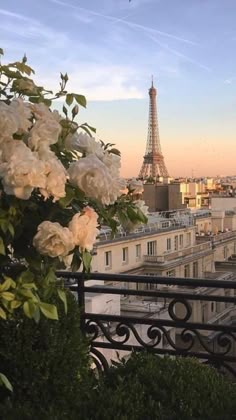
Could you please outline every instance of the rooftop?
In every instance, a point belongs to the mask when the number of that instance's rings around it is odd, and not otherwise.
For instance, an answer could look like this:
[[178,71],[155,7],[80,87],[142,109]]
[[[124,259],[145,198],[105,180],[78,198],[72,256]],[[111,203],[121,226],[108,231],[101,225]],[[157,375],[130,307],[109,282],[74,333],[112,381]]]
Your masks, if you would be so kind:
[[185,211],[178,210],[176,211],[171,211],[152,213],[148,214],[148,223],[145,225],[141,224],[134,229],[135,230],[129,232],[120,227],[118,231],[115,235],[112,235],[112,231],[108,226],[103,226],[100,232],[96,246],[99,245],[99,242],[112,242],[117,241],[124,240],[128,237],[129,239],[141,237],[150,234],[161,233],[184,228],[194,226],[194,219],[190,211]]

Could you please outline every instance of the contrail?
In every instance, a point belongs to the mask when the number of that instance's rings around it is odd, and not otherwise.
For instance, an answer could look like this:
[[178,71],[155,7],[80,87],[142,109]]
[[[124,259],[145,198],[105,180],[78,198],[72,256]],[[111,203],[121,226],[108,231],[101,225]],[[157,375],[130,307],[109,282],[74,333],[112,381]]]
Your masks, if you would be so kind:
[[29,17],[16,13],[9,11],[5,9],[0,9],[0,14],[8,17],[20,20],[30,22],[30,23],[34,23],[37,22],[33,19]]
[[48,0],[59,5],[72,8],[75,10],[81,10],[91,14],[92,15],[106,19],[114,22],[115,21],[125,24],[130,27],[140,29],[147,32],[151,33],[155,33],[162,36],[168,37],[172,39],[192,45],[198,45],[197,43],[185,38],[183,38],[167,32],[160,31],[156,29],[152,28],[136,23],[123,19],[125,18],[120,18],[120,19],[112,16],[93,11],[89,9],[78,6],[75,6],[71,4],[68,4],[61,0]]
[[211,72],[211,69],[203,64],[197,61],[192,59],[184,54],[176,50],[171,48],[166,44],[164,44],[157,39],[151,35],[147,36],[154,42],[156,43],[162,48],[183,59],[188,62],[197,66],[209,72]]

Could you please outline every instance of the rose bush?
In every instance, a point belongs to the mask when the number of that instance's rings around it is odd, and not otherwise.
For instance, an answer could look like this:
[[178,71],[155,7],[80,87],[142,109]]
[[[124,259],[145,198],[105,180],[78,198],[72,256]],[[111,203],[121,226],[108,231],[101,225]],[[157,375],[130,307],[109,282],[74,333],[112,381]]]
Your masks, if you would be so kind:
[[[66,87],[68,80],[67,74],[61,74],[60,88],[56,94],[37,85],[31,77],[34,73],[25,56],[21,62],[16,62],[6,65],[0,63],[0,269],[0,317],[5,319],[14,317],[15,311],[22,311],[23,316],[39,321],[41,315],[54,319],[58,318],[56,306],[48,302],[53,294],[57,294],[64,303],[66,310],[66,298],[62,283],[56,276],[56,270],[66,268],[65,261],[71,261],[71,269],[78,270],[81,266],[83,270],[88,270],[91,259],[91,252],[101,224],[110,226],[113,232],[126,221],[136,224],[146,222],[146,218],[134,201],[132,186],[126,191],[127,184],[120,176],[121,161],[119,152],[111,143],[106,144],[91,136],[96,130],[85,123],[79,125],[78,118],[79,106],[86,107],[85,96],[67,92]],[[140,183],[135,182],[135,193],[140,192]],[[55,99],[59,111],[54,108],[53,103]],[[0,57],[4,54],[0,48]],[[61,103],[64,96],[65,104]]]

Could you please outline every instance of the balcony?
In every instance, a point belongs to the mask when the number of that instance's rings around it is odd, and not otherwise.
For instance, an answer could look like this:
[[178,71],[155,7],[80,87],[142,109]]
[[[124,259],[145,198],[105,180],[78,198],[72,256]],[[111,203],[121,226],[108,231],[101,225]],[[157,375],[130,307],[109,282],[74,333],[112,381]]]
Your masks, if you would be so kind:
[[[63,278],[70,289],[76,294],[81,311],[81,329],[90,341],[91,356],[99,370],[108,368],[111,359],[119,351],[122,355],[126,355],[133,351],[146,350],[161,355],[168,354],[172,356],[193,356],[199,358],[202,362],[211,364],[236,378],[236,322],[235,318],[236,300],[236,281],[228,278],[224,280],[157,277],[111,274],[91,273],[84,278],[84,273],[59,272],[57,276]],[[126,310],[122,309],[120,315],[108,313],[105,305],[101,312],[86,312],[86,297],[96,294],[126,296],[128,303]],[[140,285],[145,286],[152,284],[152,290],[140,290]],[[116,282],[115,286],[107,286],[103,281]],[[145,310],[146,303],[149,299],[149,311]],[[89,286],[90,280],[98,283]],[[124,298],[120,307],[124,307]],[[150,308],[150,299],[153,303]],[[138,300],[140,304],[137,310]],[[144,307],[140,311],[140,305]]]
[[224,232],[216,234],[209,235],[205,234],[203,236],[201,235],[197,235],[196,238],[197,242],[200,243],[209,242],[209,240],[212,244],[213,245],[218,245],[227,241],[236,239],[236,231],[227,231],[229,232]]
[[181,258],[193,255],[195,255],[198,253],[211,251],[212,249],[211,243],[207,242],[191,247],[185,248],[184,248],[180,250],[172,252],[169,252],[165,254],[160,256],[156,255],[144,255],[144,262],[147,263],[164,263],[168,262]]

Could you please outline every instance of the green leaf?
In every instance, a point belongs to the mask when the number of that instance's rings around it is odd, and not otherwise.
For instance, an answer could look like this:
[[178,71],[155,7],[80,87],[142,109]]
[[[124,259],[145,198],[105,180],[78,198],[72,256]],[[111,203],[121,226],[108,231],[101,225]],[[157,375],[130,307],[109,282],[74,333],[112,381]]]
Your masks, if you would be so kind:
[[137,222],[138,216],[136,212],[132,207],[128,207],[127,210],[127,214],[129,218],[132,222]]
[[71,268],[72,272],[75,272],[80,268],[82,260],[81,257],[81,255],[78,249],[75,249],[73,256],[72,262],[71,264]]
[[84,127],[82,128],[86,127],[91,131],[95,133],[96,133],[96,128],[93,127],[86,123],[84,123],[79,127]]
[[49,99],[44,98],[42,101],[46,106],[50,107],[52,103],[53,102]]
[[120,156],[121,154],[119,150],[115,148],[113,148],[109,150],[109,154],[110,153]]
[[13,293],[9,292],[5,291],[7,292],[3,292],[0,294],[0,298],[5,299],[7,301],[11,301],[15,299],[15,295]]
[[54,269],[51,267],[50,267],[47,274],[44,279],[44,284],[45,286],[49,286],[51,284],[56,284],[54,283],[58,280],[57,279]]
[[22,288],[27,289],[31,289],[38,290],[38,289],[35,283],[24,283],[22,286]]
[[4,282],[0,284],[0,292],[2,292],[8,290],[10,287],[15,288],[16,286],[16,284],[10,277],[4,276],[4,280],[5,280]]
[[126,213],[124,212],[120,209],[118,209],[117,215],[121,224],[125,224],[129,219]]
[[69,107],[73,102],[74,98],[74,95],[72,94],[67,94],[66,97],[66,103]]
[[145,224],[147,223],[148,219],[140,209],[138,209],[137,214],[140,221]]
[[57,290],[58,294],[58,295],[61,300],[64,304],[65,313],[67,314],[68,307],[67,306],[67,299],[65,291],[61,289],[59,289]]
[[86,99],[84,95],[74,94],[74,97],[77,103],[83,107],[86,108],[87,103]]
[[91,263],[92,257],[90,253],[86,251],[85,250],[82,254],[82,259],[84,267],[86,272],[89,272],[90,270]]
[[62,198],[59,200],[59,204],[60,204],[62,208],[66,208],[71,202],[75,197],[75,190],[69,186],[66,186],[66,196]]
[[28,98],[31,103],[39,103],[41,101],[41,97],[35,96],[36,97],[33,96]]
[[22,272],[19,278],[19,280],[23,282],[24,283],[31,283],[34,279],[34,274],[29,270],[25,270],[27,271]]
[[8,231],[9,231],[12,237],[14,237],[15,231],[13,226],[10,222],[8,226]]
[[37,300],[35,296],[32,292],[32,291],[28,289],[23,289],[23,288],[19,290],[18,291],[18,292],[21,296],[32,299]]
[[4,51],[1,47],[0,50],[0,55],[4,55]]
[[24,73],[28,75],[31,75],[31,73],[35,73],[33,69],[24,63],[27,61],[27,58],[26,61],[23,58],[22,62],[16,62],[14,67],[18,69],[21,73]]
[[6,255],[5,248],[5,246],[2,238],[0,236],[0,254],[2,255]]
[[9,224],[9,223],[6,219],[4,220],[0,220],[0,224],[1,230],[5,233],[7,232]]
[[10,302],[10,307],[11,309],[15,309],[21,306],[22,304],[22,302],[17,300],[14,300]]
[[6,387],[9,391],[13,392],[13,388],[11,384],[7,378],[3,373],[0,373],[0,381],[2,385]]
[[0,307],[0,318],[5,319],[6,321],[7,318],[6,313],[3,309],[3,308]]
[[91,137],[91,133],[89,129],[84,125],[80,125],[82,126],[78,126],[82,129]]
[[36,307],[34,303],[31,301],[25,301],[23,305],[23,310],[26,316],[31,319],[33,318],[33,315]]
[[56,306],[54,305],[42,302],[40,302],[39,305],[41,311],[45,317],[54,320],[58,320],[58,315]]

